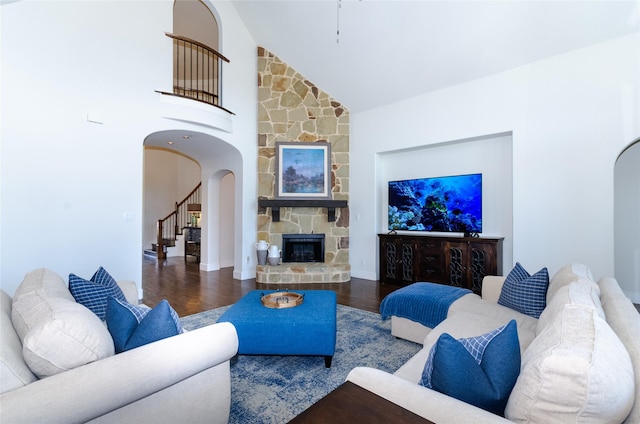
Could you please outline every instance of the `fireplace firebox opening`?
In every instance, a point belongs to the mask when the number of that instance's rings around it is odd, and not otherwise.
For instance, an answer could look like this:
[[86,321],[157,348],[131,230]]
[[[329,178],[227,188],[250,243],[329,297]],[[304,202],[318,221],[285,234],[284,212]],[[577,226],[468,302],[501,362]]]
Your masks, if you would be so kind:
[[325,234],[282,234],[282,262],[324,262],[325,238]]

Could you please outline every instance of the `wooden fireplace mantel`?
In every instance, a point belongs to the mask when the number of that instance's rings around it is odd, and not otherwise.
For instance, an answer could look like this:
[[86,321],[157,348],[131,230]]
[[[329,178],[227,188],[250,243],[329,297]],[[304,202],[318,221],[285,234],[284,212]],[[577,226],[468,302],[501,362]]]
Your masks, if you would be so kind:
[[336,220],[335,211],[336,208],[346,208],[349,203],[345,200],[333,200],[305,199],[301,200],[283,199],[272,200],[268,199],[258,199],[258,207],[271,207],[272,221],[275,222],[280,222],[280,207],[321,207],[327,209],[328,216],[327,218],[328,222],[333,222]]

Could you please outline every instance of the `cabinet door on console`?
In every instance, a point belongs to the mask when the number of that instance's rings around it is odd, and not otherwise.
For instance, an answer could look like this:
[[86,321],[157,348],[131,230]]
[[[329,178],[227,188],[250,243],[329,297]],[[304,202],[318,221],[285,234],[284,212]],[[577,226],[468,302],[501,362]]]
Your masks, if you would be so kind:
[[469,246],[469,272],[468,276],[470,283],[470,287],[476,294],[481,294],[483,278],[487,275],[501,275],[501,263],[502,251],[501,253],[502,240],[488,240],[484,241],[480,240],[471,242]]
[[415,281],[415,258],[416,246],[414,238],[380,235],[380,280],[383,282],[404,285]]
[[487,275],[498,275],[498,259],[500,256],[499,247],[502,240],[484,240],[480,239],[476,241],[465,240],[461,241],[450,241],[446,243],[445,253],[446,259],[446,267],[448,271],[448,279],[447,283],[453,286],[462,287],[470,289],[477,294],[481,294],[483,277]]
[[465,242],[450,242],[445,243],[445,249],[446,265],[448,272],[448,279],[447,284],[458,287],[469,288],[467,273],[468,244]]

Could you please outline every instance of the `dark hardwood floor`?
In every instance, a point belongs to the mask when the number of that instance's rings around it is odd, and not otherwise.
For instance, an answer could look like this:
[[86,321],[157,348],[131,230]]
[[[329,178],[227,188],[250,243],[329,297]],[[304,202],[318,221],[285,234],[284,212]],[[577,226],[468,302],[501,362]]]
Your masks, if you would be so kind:
[[293,290],[332,290],[336,292],[338,303],[373,312],[379,312],[380,301],[388,294],[401,287],[353,277],[350,282],[342,283],[282,284],[257,284],[255,279],[241,280],[233,279],[232,274],[233,268],[224,268],[219,271],[204,272],[199,270],[199,265],[194,262],[185,262],[183,257],[173,257],[158,261],[155,257],[143,256],[142,286],[144,295],[143,302],[152,307],[165,298],[181,317],[234,303],[250,290],[288,289]]

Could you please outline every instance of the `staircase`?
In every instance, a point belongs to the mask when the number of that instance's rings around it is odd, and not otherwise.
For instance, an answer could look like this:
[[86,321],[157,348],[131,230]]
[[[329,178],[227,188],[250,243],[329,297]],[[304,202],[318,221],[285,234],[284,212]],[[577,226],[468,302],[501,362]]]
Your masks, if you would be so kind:
[[156,256],[159,259],[166,259],[168,248],[176,246],[176,242],[182,235],[182,228],[191,224],[191,217],[193,212],[200,212],[201,208],[201,183],[200,183],[183,199],[176,203],[173,211],[163,218],[157,221],[156,242],[152,246],[150,250],[146,249],[144,254]]
[[[178,241],[179,235],[177,235],[175,240],[173,239],[163,239],[163,243],[162,244],[165,255],[166,255],[169,250],[169,248],[174,247],[175,247]],[[144,252],[145,255],[157,257],[158,244],[153,242],[150,249],[145,249]],[[170,256],[172,255],[167,255]]]

